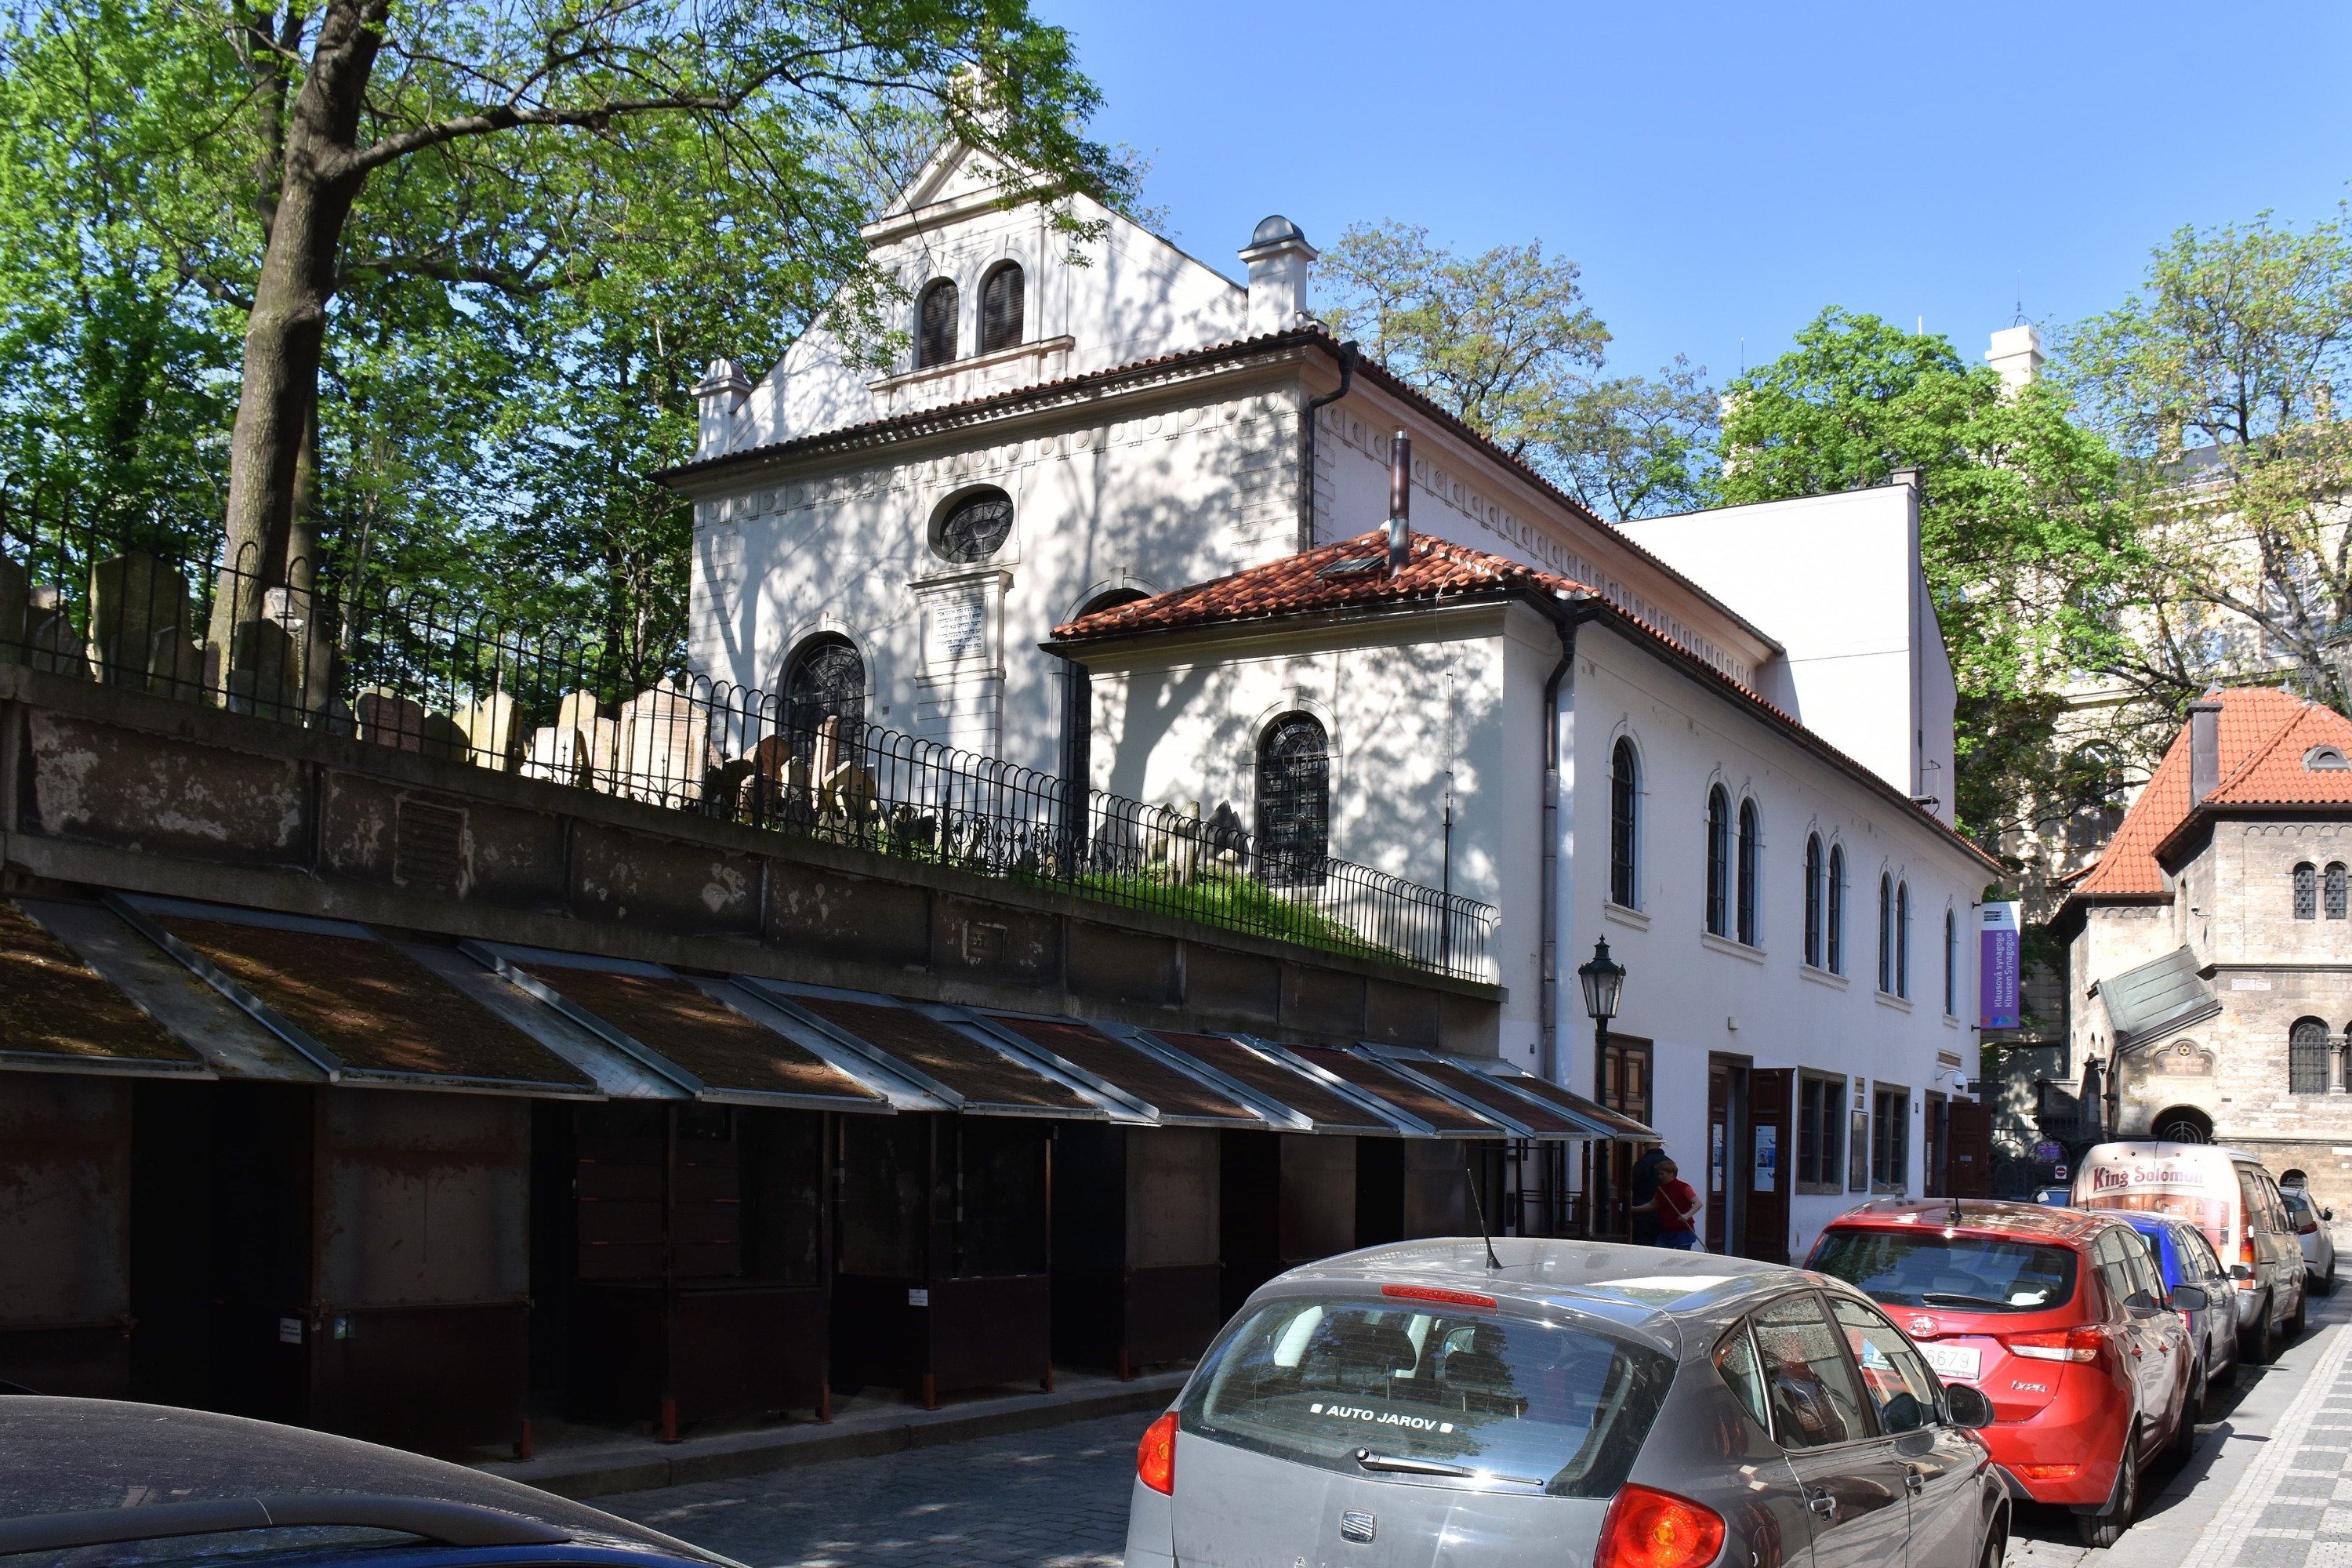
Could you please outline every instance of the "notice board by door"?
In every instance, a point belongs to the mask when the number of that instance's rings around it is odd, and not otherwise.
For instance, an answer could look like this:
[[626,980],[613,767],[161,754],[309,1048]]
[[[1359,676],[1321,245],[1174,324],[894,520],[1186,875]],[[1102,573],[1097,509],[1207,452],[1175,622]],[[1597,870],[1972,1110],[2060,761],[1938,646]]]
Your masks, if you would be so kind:
[[1791,1068],[1749,1070],[1748,1135],[1744,1152],[1750,1179],[1743,1256],[1768,1262],[1787,1263],[1790,1220],[1789,1199],[1795,1071]]

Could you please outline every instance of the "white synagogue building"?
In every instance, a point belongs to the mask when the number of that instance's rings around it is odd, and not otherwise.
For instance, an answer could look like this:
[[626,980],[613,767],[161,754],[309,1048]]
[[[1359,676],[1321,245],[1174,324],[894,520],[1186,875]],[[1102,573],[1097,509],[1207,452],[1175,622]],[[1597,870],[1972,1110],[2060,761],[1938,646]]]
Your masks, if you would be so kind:
[[[1040,207],[1005,208],[971,153],[949,145],[866,236],[911,301],[904,361],[876,372],[819,325],[757,380],[722,358],[701,384],[696,457],[664,478],[696,505],[690,654],[696,673],[1155,802],[1192,803],[1499,910],[1486,961],[1503,1004],[1483,1038],[1448,1038],[1448,1050],[1507,1058],[1649,1121],[1706,1197],[1709,1246],[1762,1258],[1803,1253],[1822,1223],[1870,1194],[1939,1192],[1948,1176],[1947,1120],[1975,1060],[1977,902],[1999,868],[1951,830],[1954,684],[1918,558],[1918,494],[1913,484],[1611,526],[1335,338],[1312,316],[1314,248],[1287,219],[1266,218],[1239,252],[1240,282],[1117,214],[1076,198],[1097,236],[1075,246]],[[1602,940],[1629,973],[1605,1057],[1584,1014],[1574,973]],[[1409,546],[1392,566],[1383,541],[1394,434],[1408,437]]]

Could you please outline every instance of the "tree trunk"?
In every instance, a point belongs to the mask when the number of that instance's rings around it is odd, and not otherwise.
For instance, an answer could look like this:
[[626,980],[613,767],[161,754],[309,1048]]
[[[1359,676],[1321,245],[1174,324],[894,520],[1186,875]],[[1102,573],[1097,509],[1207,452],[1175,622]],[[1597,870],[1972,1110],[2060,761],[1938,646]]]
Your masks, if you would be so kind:
[[381,0],[334,0],[322,17],[310,63],[289,117],[279,190],[246,336],[241,392],[233,434],[221,582],[211,628],[211,640],[226,654],[235,626],[258,618],[265,590],[285,585],[294,525],[297,473],[316,416],[317,387],[327,308],[334,289],[340,237],[365,176],[347,171],[381,35]]

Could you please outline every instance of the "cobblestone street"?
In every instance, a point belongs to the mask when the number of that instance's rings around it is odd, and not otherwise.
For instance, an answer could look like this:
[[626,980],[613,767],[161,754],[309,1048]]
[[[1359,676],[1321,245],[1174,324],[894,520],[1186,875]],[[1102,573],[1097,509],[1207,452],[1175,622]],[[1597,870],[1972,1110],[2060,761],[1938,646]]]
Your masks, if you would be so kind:
[[1121,1562],[1135,1447],[1153,1414],[1145,1412],[1031,1433],[801,1467],[740,1480],[699,1483],[597,1500],[598,1505],[728,1554],[755,1568],[946,1568],[967,1564],[1001,1568],[1116,1568]]

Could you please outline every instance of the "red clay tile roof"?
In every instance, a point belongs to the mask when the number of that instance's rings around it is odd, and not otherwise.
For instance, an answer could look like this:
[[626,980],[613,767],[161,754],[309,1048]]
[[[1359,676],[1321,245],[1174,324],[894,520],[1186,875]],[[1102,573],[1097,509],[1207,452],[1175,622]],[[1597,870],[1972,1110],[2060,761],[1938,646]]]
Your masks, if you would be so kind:
[[1559,594],[1594,591],[1582,584],[1426,534],[1412,534],[1407,565],[1392,577],[1387,571],[1386,531],[1378,529],[1362,536],[1300,552],[1215,580],[1097,612],[1055,630],[1055,640],[1078,641],[1303,613],[1518,593]]
[[1052,647],[1312,614],[1506,597],[1576,601],[1594,614],[1606,616],[1793,734],[1801,742],[1908,811],[1997,874],[2000,864],[1878,776],[1748,687],[1586,584],[1427,534],[1412,534],[1406,565],[1392,577],[1386,570],[1386,532],[1382,530],[1294,554],[1221,578],[1097,612],[1055,629]]
[[[2332,710],[2273,688],[2234,688],[2213,694],[2221,706],[2218,731],[2221,781],[2205,807],[2287,804],[2352,804],[2352,771],[2307,771],[2303,759],[2312,745],[2331,744],[2352,753],[2352,723]],[[2164,895],[2169,887],[2157,851],[2190,817],[2189,728],[2184,724],[2099,859],[2074,889],[2071,898],[2091,901]]]

